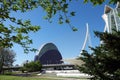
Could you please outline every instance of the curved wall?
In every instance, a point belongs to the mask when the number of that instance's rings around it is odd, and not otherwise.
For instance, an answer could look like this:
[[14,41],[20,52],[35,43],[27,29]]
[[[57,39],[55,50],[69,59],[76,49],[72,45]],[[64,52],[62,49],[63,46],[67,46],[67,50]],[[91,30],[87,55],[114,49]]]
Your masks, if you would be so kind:
[[35,61],[39,60],[41,63],[42,64],[61,64],[64,62],[60,60],[62,60],[62,57],[57,47],[52,43],[48,43],[44,45],[40,48],[38,53],[35,57]]

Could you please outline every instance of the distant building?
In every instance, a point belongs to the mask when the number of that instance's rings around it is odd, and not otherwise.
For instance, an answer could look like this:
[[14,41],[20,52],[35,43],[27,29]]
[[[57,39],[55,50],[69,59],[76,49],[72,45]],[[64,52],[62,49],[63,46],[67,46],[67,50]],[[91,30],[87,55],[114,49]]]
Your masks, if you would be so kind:
[[41,47],[39,50],[38,54],[36,55],[34,60],[36,61],[40,61],[42,65],[43,63],[44,65],[49,64],[62,64],[63,63],[61,54],[60,53],[57,47],[52,43],[47,43],[42,46]]
[[114,8],[114,9],[109,6],[106,5],[105,7],[103,16],[102,16],[105,22],[105,27],[104,32],[108,31],[106,32],[111,33],[113,32],[113,29],[119,31],[120,31],[120,2],[118,2],[116,8]]

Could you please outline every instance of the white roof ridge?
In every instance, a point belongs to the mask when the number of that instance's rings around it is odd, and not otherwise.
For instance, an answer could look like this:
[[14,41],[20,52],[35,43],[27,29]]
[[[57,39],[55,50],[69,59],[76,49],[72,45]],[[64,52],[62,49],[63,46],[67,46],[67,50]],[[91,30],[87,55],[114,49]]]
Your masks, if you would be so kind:
[[113,8],[107,5],[105,5],[104,9],[104,13],[108,13],[109,11],[113,9]]

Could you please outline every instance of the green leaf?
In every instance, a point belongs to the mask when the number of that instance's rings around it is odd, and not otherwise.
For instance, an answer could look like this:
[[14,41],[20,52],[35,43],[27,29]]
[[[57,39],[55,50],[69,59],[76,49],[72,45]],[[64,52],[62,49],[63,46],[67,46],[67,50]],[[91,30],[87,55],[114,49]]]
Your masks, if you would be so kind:
[[18,37],[21,41],[23,39],[22,35],[23,34],[19,33],[17,35],[17,39]]
[[29,44],[32,44],[33,43],[32,40],[29,40]]
[[120,18],[120,13],[118,15]]
[[12,8],[14,11],[20,10],[19,9],[18,5],[13,5]]
[[87,3],[88,1],[89,0],[84,0],[84,3]]
[[71,16],[75,16],[75,12],[71,12],[71,14],[70,12]]
[[62,11],[66,13],[69,11],[67,11],[68,5],[69,4],[64,4],[63,7]]
[[63,20],[62,22],[60,19],[59,24],[63,24]]
[[62,0],[62,2],[66,2],[66,0]]
[[68,19],[65,20],[66,23],[70,23],[70,20]]
[[78,31],[78,29],[74,27],[72,27],[73,32],[74,31]]
[[14,22],[17,20],[13,17],[14,18],[10,18],[11,21]]

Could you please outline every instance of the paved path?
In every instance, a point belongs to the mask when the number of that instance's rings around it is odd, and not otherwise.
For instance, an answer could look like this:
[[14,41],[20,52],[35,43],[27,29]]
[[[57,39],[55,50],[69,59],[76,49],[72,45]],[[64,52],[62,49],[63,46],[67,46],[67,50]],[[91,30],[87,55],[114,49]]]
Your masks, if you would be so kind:
[[19,76],[28,77],[41,78],[46,78],[56,80],[90,80],[88,79],[73,78],[72,76],[72,78],[68,77],[57,77],[55,73],[49,74],[44,74],[36,76],[31,76],[31,74],[27,73],[28,74],[24,73],[20,73],[22,74],[14,74],[14,76]]

